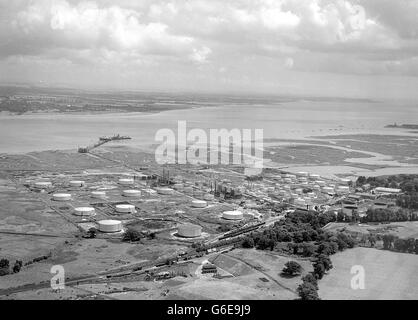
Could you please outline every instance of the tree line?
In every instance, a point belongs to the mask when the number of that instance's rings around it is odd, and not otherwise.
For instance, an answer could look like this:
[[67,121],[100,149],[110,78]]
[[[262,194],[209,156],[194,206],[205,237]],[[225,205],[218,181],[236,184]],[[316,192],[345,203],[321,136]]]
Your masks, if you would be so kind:
[[[319,299],[317,291],[317,282],[333,267],[329,256],[345,249],[352,248],[358,244],[357,239],[352,235],[341,232],[335,234],[323,230],[322,227],[331,221],[335,221],[336,217],[333,213],[327,213],[320,215],[313,211],[301,211],[297,210],[287,215],[285,219],[277,222],[272,226],[260,231],[253,232],[243,238],[242,247],[247,248],[256,248],[260,250],[274,250],[280,242],[282,245],[286,243],[288,252],[297,256],[308,257],[312,259],[314,271],[302,278],[302,283],[297,289],[300,299],[309,300],[315,300]],[[281,273],[288,275],[297,274],[300,270],[296,263],[292,263],[288,262]]]

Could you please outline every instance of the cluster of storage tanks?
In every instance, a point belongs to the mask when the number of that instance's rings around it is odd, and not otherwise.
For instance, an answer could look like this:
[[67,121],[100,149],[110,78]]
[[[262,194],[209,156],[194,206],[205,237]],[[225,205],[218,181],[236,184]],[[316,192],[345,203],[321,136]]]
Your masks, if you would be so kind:
[[[296,174],[284,173],[276,179],[280,182],[275,187],[274,193],[293,202],[296,206],[305,208],[313,205],[314,199],[320,194],[330,195],[335,194],[342,194],[349,193],[350,189],[349,185],[351,180],[347,179],[341,179],[335,183],[331,183],[321,179],[321,176],[317,174],[310,174],[306,172],[299,172]],[[313,192],[303,193],[304,189],[311,189]]]

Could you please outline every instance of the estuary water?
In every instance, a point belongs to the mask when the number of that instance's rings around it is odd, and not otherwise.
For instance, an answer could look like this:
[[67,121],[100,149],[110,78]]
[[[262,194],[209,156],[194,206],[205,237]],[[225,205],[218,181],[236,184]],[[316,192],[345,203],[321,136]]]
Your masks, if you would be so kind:
[[146,148],[156,143],[155,135],[159,129],[169,128],[177,132],[178,121],[186,121],[187,129],[198,128],[205,129],[209,136],[209,129],[263,129],[264,139],[304,139],[313,136],[366,133],[375,134],[393,134],[416,135],[407,130],[384,128],[385,125],[393,123],[418,123],[418,109],[416,104],[408,102],[363,102],[309,101],[297,100],[299,101],[261,105],[238,105],[216,106],[166,111],[158,113],[78,114],[50,113],[14,115],[0,115],[0,153],[25,153],[30,151],[75,149],[80,146],[85,146],[97,141],[98,137],[116,134],[129,135],[133,139],[122,143],[133,147]]

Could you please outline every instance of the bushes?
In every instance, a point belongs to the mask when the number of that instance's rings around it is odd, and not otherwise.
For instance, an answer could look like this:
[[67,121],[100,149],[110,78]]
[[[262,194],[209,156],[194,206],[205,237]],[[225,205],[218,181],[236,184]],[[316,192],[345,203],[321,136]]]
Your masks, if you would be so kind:
[[254,241],[255,240],[251,237],[247,236],[242,243],[242,247],[245,248],[253,248],[255,244]]
[[1,259],[0,262],[0,276],[8,275],[10,272],[9,264],[9,260],[5,259]]
[[302,278],[302,284],[298,286],[297,291],[298,295],[301,300],[320,300],[319,296],[318,295],[318,287],[317,278],[312,274],[308,274]]
[[22,268],[23,262],[20,260],[16,260],[12,270],[13,270],[13,273],[17,273],[20,272],[21,268]]
[[124,241],[128,241],[133,242],[141,240],[142,236],[143,237],[141,233],[139,231],[132,229],[128,228],[125,233],[122,240]]
[[300,264],[294,261],[290,261],[286,263],[285,266],[282,271],[282,274],[290,276],[294,276],[299,274],[302,272],[302,268]]
[[299,296],[301,300],[320,300],[317,290],[313,284],[309,282],[303,282],[302,284],[298,286],[297,291]]

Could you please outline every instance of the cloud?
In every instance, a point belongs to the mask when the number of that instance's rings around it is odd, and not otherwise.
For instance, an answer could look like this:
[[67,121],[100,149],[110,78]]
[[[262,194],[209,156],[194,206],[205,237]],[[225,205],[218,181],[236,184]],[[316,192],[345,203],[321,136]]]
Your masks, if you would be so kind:
[[65,65],[103,68],[102,70],[135,70],[154,75],[158,81],[170,72],[179,79],[195,76],[196,71],[206,70],[200,77],[211,76],[216,80],[220,73],[228,77],[228,83],[247,77],[254,80],[258,77],[263,81],[273,75],[298,72],[372,75],[384,74],[418,76],[418,5],[416,0],[229,0],[145,0],[141,1],[131,0],[48,0],[38,1],[24,0],[12,1],[0,0],[0,62],[12,61],[14,67],[18,70],[19,61],[65,61]]

